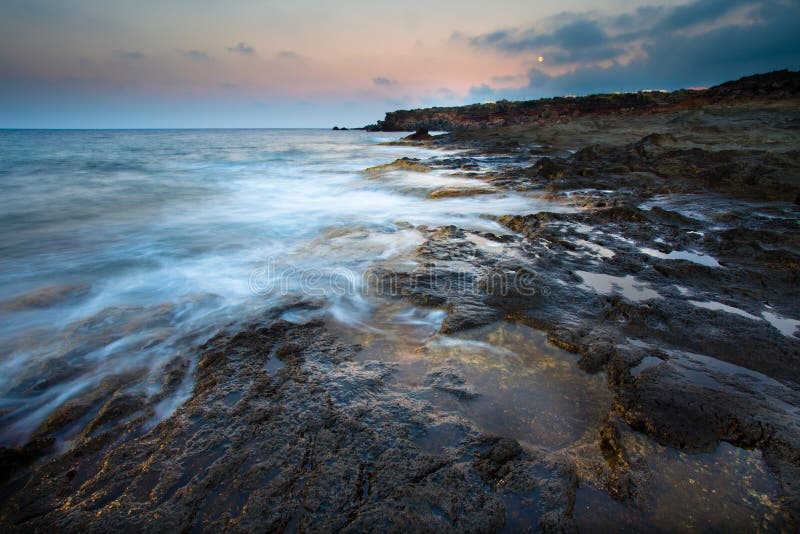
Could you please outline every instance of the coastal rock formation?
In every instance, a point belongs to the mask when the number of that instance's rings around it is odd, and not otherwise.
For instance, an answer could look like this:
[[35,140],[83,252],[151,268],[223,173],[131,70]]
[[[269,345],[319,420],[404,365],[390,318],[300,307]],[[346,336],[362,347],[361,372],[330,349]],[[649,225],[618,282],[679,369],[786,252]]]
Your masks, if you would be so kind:
[[[437,418],[424,403],[400,394],[391,384],[393,365],[377,361],[353,362],[359,347],[342,344],[317,321],[298,326],[270,318],[234,334],[217,336],[201,347],[193,397],[173,416],[151,430],[142,418],[80,439],[73,448],[3,487],[0,521],[6,528],[78,530],[155,529],[313,530],[432,529],[447,531],[492,531],[516,525],[505,512],[507,502],[544,492],[546,496],[534,502],[535,511],[519,525],[569,528],[576,481],[568,465],[521,449],[515,441],[481,434],[463,420]],[[475,395],[451,369],[430,375],[431,386],[467,399]],[[449,439],[429,439],[443,423],[453,430]],[[27,462],[29,456],[22,450],[17,462]]]
[[518,102],[504,101],[458,107],[441,107],[387,112],[385,119],[365,128],[369,131],[454,131],[493,128],[515,125],[562,122],[581,117],[651,113],[659,113],[670,110],[684,110],[714,103],[728,103],[755,99],[783,99],[800,95],[800,73],[785,70],[771,73],[745,77],[737,81],[728,82],[705,90],[681,90],[672,92],[646,91],[635,93],[608,94],[577,97],[560,97]]
[[[795,380],[800,358],[800,284],[800,246],[795,199],[800,192],[797,124],[800,108],[795,98],[641,116],[553,125],[529,129],[520,127],[451,134],[440,143],[485,153],[500,145],[516,168],[489,176],[493,186],[536,192],[580,206],[578,213],[545,213],[501,217],[497,220],[515,234],[501,237],[451,226],[435,230],[418,250],[417,260],[427,267],[400,275],[402,292],[415,303],[440,306],[449,311],[440,331],[444,334],[490,324],[503,316],[548,332],[550,342],[579,355],[578,366],[590,373],[606,372],[614,395],[613,430],[601,431],[601,447],[608,452],[608,465],[586,469],[606,473],[595,483],[617,499],[642,503],[652,499],[645,459],[618,445],[617,434],[635,431],[690,454],[714,452],[724,442],[746,449],[758,448],[782,489],[782,521],[795,525],[800,513],[800,391]],[[737,98],[742,91],[727,83],[713,93]],[[554,155],[529,157],[545,144]],[[582,480],[595,477],[579,469]]]

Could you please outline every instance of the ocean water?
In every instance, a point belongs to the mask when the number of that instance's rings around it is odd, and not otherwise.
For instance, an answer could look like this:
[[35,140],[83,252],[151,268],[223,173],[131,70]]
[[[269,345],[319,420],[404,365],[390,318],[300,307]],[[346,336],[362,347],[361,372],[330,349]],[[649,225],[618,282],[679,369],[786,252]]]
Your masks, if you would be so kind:
[[[20,445],[42,428],[57,409],[102,388],[137,390],[155,404],[154,422],[170,414],[191,392],[195,347],[229,325],[251,321],[294,295],[317,299],[319,312],[355,328],[369,328],[375,305],[358,291],[360,277],[375,261],[401,257],[424,241],[424,228],[446,224],[502,232],[498,224],[482,215],[533,213],[547,204],[538,198],[509,193],[430,199],[427,194],[441,187],[479,187],[483,182],[443,171],[370,174],[363,169],[404,157],[425,158],[446,153],[440,150],[380,145],[402,134],[313,130],[163,130],[155,131],[0,131],[0,445]],[[422,331],[435,332],[444,313],[406,309],[396,315],[396,321],[422,325]],[[179,386],[165,391],[164,376],[178,361],[186,361]]]

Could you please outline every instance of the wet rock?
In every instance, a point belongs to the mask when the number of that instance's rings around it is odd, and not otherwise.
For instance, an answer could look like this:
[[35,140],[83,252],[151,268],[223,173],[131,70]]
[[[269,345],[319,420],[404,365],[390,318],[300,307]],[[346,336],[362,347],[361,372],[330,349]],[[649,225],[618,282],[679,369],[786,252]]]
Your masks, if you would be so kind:
[[600,429],[600,439],[599,444],[604,458],[608,465],[610,471],[605,478],[606,489],[613,498],[624,501],[630,501],[642,507],[649,495],[648,491],[651,480],[651,476],[645,460],[631,451],[626,450],[621,441],[621,436],[624,424],[615,416],[611,416]]
[[178,356],[169,361],[163,370],[162,385],[163,392],[172,393],[183,381],[186,376],[190,364],[189,360],[184,357]]
[[440,331],[443,333],[452,333],[490,324],[501,318],[502,314],[496,309],[486,304],[483,299],[466,297],[451,299],[448,308],[448,313],[443,322]]
[[87,284],[65,284],[63,285],[51,286],[25,293],[0,302],[0,311],[8,312],[34,308],[43,308],[50,307],[65,301],[71,300],[85,296],[89,291],[91,287]]
[[417,141],[427,141],[433,139],[433,136],[430,135],[428,129],[424,128],[418,128],[414,133],[410,135],[403,138],[404,140]]
[[49,452],[55,442],[55,438],[41,438],[35,439],[22,446],[15,448],[0,447],[0,483],[4,482],[19,470],[28,466],[41,457]]
[[430,171],[430,168],[426,165],[422,163],[417,159],[404,157],[396,160],[390,163],[373,166],[364,170],[365,173],[373,175],[378,175],[394,171],[411,171],[415,172],[426,173]]
[[637,153],[645,157],[654,157],[663,153],[665,149],[676,146],[678,142],[674,135],[662,133],[656,133],[646,136],[633,145]]
[[542,157],[528,170],[526,171],[544,178],[550,180],[563,177],[565,169],[558,159],[555,160],[547,157]]
[[35,434],[41,436],[60,433],[68,429],[73,425],[80,423],[80,420],[98,408],[117,391],[125,385],[133,375],[129,374],[110,377],[94,387],[88,388],[59,407],[47,418]]
[[497,437],[488,437],[480,439],[479,443],[480,451],[476,454],[476,458],[474,462],[475,469],[485,477],[489,479],[499,479],[508,474],[510,469],[509,462],[521,455],[523,451],[518,442],[507,438]]
[[[28,468],[37,446],[4,455],[9,465],[18,465],[0,503],[0,524],[19,528],[104,529],[123,528],[333,530],[390,528],[491,531],[518,524],[510,510],[522,510],[522,516],[568,525],[575,483],[566,470],[551,469],[510,442],[488,442],[464,422],[460,432],[439,434],[440,447],[422,449],[410,437],[434,433],[441,423],[430,407],[391,385],[392,364],[351,360],[358,348],[341,343],[319,321],[300,325],[274,321],[218,336],[203,345],[203,363],[195,370],[195,392],[174,416],[151,429],[141,420],[124,422],[138,404],[135,395],[120,393],[108,400],[94,420],[98,431],[121,421],[120,431],[85,437],[70,451]],[[277,376],[267,373],[263,363],[273,354],[288,363]],[[445,371],[431,379],[442,387],[458,386],[459,378]],[[509,484],[487,485],[483,478],[505,474]],[[535,488],[552,488],[538,497]],[[463,458],[478,458],[474,465]],[[238,402],[226,402],[234,394]]]
[[140,393],[138,394],[123,392],[117,392],[102,406],[96,415],[85,428],[84,432],[91,435],[104,427],[110,427],[121,420],[134,414],[143,409],[146,404],[146,396]]
[[[542,122],[534,128],[512,128],[452,135],[450,141],[493,153],[516,138],[522,146],[560,144],[562,157],[542,158],[529,170],[522,161],[492,177],[494,187],[534,191],[580,208],[580,213],[509,215],[496,219],[513,233],[502,247],[514,257],[494,255],[490,249],[477,250],[464,243],[467,231],[444,227],[418,250],[418,260],[434,262],[439,273],[452,273],[456,265],[480,265],[483,275],[466,279],[478,289],[464,293],[464,284],[439,285],[431,280],[425,287],[448,312],[442,330],[469,328],[496,317],[490,311],[548,332],[551,343],[580,355],[575,364],[591,374],[605,370],[616,399],[614,411],[571,462],[580,467],[579,476],[612,498],[640,507],[652,502],[649,468],[639,452],[627,446],[627,436],[641,432],[663,444],[690,453],[715,450],[721,440],[742,447],[760,449],[783,489],[784,512],[796,517],[800,469],[795,411],[799,405],[794,375],[800,356],[799,336],[783,333],[770,323],[777,316],[795,319],[800,277],[796,221],[797,173],[800,166],[793,137],[786,134],[797,121],[796,104],[784,103],[699,108],[662,117],[657,113],[631,121],[586,119],[556,128]],[[486,273],[535,273],[536,288],[547,287],[548,293],[519,291],[511,283],[491,284]],[[700,262],[646,254],[642,248],[710,256],[712,261]],[[576,271],[602,275],[611,288],[595,288]],[[485,469],[491,482],[495,474],[522,460],[518,456]],[[590,459],[592,449],[603,459],[599,464]],[[646,287],[649,298],[639,298]]]
[[425,376],[424,383],[433,388],[453,395],[460,399],[467,400],[475,398],[479,395],[472,387],[466,384],[466,380],[461,376],[452,368],[447,367],[434,370],[430,372]]
[[497,192],[497,189],[486,187],[445,187],[433,191],[428,194],[428,198],[435,199],[442,198],[465,197],[480,195],[493,194]]
[[602,370],[614,354],[616,349],[616,344],[613,338],[600,329],[593,330],[587,333],[563,328],[548,332],[548,341],[553,344],[565,350],[582,355],[577,364],[580,368],[589,373],[596,373]]

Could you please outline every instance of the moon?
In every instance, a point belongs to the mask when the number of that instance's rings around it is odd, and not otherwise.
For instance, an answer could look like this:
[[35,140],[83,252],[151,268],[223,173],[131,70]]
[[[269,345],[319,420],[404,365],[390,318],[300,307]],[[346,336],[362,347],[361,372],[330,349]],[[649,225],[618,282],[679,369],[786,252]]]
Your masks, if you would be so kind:
[[538,62],[541,63],[545,60],[544,59],[543,56],[539,56],[538,58]]

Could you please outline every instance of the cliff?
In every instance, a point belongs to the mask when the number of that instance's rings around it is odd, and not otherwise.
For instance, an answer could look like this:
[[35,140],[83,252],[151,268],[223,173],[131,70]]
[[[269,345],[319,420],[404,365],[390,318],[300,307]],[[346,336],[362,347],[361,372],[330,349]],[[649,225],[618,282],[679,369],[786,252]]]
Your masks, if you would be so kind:
[[579,97],[559,97],[525,101],[500,101],[496,103],[476,104],[458,107],[441,107],[387,112],[385,119],[365,128],[372,131],[415,131],[421,129],[444,131],[457,131],[490,128],[522,124],[556,122],[582,116],[635,113],[644,113],[674,109],[686,109],[704,104],[753,99],[785,98],[800,95],[800,72],[784,70],[763,74],[759,74],[724,83],[704,90],[678,90],[673,92],[643,91],[635,93],[602,94]]

